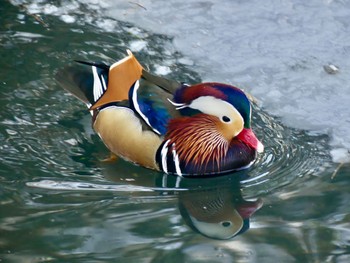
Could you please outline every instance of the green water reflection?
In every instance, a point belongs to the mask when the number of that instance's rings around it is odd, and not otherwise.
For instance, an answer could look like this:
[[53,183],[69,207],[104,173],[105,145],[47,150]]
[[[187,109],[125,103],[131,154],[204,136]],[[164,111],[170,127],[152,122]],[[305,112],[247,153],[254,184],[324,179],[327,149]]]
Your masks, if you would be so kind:
[[[258,160],[239,184],[233,175],[198,181],[169,177],[120,161],[110,164],[101,162],[109,153],[91,129],[89,115],[84,107],[58,87],[54,80],[55,71],[75,59],[100,60],[110,63],[124,56],[125,50],[134,41],[142,39],[148,43],[148,48],[136,54],[144,65],[152,70],[158,65],[169,65],[171,72],[168,77],[192,83],[200,80],[193,67],[182,63],[184,57],[172,48],[171,37],[154,34],[114,20],[117,30],[108,33],[101,31],[83,17],[74,23],[68,24],[53,16],[42,17],[44,23],[28,13],[23,5],[13,5],[3,0],[0,6],[0,113],[0,152],[0,260],[4,262],[256,262],[271,262],[271,257],[279,262],[350,262],[350,216],[349,199],[350,165],[343,165],[332,181],[331,176],[337,165],[331,163],[327,151],[327,137],[287,128],[257,107],[253,119],[259,138],[263,138],[267,150]],[[216,208],[223,207],[223,214],[241,210],[254,202],[255,213],[250,219],[250,230],[229,240],[219,240],[206,237],[193,222],[193,218],[204,220],[193,207],[204,207],[205,199]]]

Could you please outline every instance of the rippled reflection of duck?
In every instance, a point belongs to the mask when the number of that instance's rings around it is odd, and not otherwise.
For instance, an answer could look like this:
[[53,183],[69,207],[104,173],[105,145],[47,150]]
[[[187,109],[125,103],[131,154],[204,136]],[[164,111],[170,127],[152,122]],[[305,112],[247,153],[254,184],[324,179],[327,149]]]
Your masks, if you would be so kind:
[[251,129],[251,104],[244,92],[237,88],[229,85],[218,83],[203,83],[190,86],[182,83],[155,76],[145,70],[129,51],[129,56],[111,66],[103,64],[81,62],[90,66],[90,70],[68,67],[58,73],[57,77],[62,86],[88,105],[93,117],[93,127],[106,145],[112,152],[128,160],[143,166],[167,173],[182,175],[207,175],[223,173],[248,167],[252,164],[256,157],[256,153],[262,151],[263,147]]
[[[230,239],[247,231],[250,226],[250,217],[261,207],[263,203],[261,199],[247,201],[243,198],[241,192],[239,178],[228,176],[220,180],[216,178],[200,180],[200,187],[188,188],[188,191],[180,191],[178,194],[180,212],[186,223],[195,231],[210,238],[219,239]],[[198,182],[177,182],[177,187],[188,187],[194,184],[198,184]],[[217,179],[214,181],[210,180]]]
[[263,205],[261,199],[254,201],[247,201],[242,198],[242,196],[233,189],[227,188],[219,189],[215,189],[210,189],[197,191],[181,192],[179,195],[179,205],[180,211],[187,224],[196,231],[210,238],[223,239],[230,239],[247,231],[250,226],[250,216]]
[[[158,174],[153,177],[149,174],[145,175],[137,175],[136,170],[132,181],[129,175],[128,183],[135,185],[141,185],[146,186],[150,189],[155,189],[163,195],[175,195],[178,199],[178,203],[179,211],[186,224],[194,231],[209,238],[218,239],[229,239],[246,232],[250,227],[250,219],[253,214],[262,207],[263,202],[259,197],[258,199],[246,200],[242,195],[240,180],[245,179],[248,175],[243,171],[233,175],[229,175],[207,178],[184,178],[163,174]],[[116,174],[111,168],[109,178],[118,181]]]
[[[215,239],[229,239],[246,232],[250,227],[250,219],[253,214],[262,207],[263,202],[260,198],[252,200],[247,200],[242,196],[240,180],[246,179],[248,175],[243,171],[233,175],[228,175],[220,177],[214,177],[201,179],[183,178],[165,175],[158,175],[154,181],[147,180],[142,180],[142,184],[155,187],[160,191],[169,193],[174,191],[178,198],[178,205],[180,213],[186,224],[193,230],[207,237]],[[146,175],[141,178],[145,179]],[[134,181],[133,183],[141,183]]]

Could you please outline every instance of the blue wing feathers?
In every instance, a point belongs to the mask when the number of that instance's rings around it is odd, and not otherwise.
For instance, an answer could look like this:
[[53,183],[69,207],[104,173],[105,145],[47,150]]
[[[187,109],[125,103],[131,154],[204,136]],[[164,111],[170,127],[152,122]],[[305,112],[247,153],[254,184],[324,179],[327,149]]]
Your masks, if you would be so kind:
[[173,116],[169,107],[172,106],[167,99],[170,95],[158,86],[143,79],[139,80],[139,88],[134,84],[129,93],[129,100],[131,103],[133,108],[144,120],[152,129],[156,131],[161,135],[165,135],[167,129],[167,125],[169,121]]

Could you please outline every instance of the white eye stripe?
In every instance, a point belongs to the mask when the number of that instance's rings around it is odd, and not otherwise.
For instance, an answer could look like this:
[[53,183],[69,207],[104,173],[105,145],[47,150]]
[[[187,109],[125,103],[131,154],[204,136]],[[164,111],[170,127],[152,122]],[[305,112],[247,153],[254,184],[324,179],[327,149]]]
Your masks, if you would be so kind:
[[[217,98],[210,96],[203,96],[196,99],[191,102],[188,107],[198,110],[206,114],[209,114],[218,117],[221,121],[225,123],[230,123],[236,120],[237,119],[239,119],[243,121],[243,119],[241,115],[233,105],[227,102]],[[224,118],[225,116],[230,119],[228,122],[225,121]]]

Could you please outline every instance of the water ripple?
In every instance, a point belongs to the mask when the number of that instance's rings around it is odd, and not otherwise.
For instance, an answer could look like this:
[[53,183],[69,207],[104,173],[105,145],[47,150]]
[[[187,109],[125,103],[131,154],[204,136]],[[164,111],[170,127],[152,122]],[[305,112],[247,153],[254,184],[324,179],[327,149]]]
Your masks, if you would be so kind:
[[284,126],[275,118],[266,114],[260,109],[256,109],[254,120],[255,125],[254,129],[265,146],[265,152],[259,156],[256,162],[249,173],[249,177],[242,181],[243,188],[250,188],[257,193],[265,193],[295,182],[299,178],[302,180],[310,176],[316,176],[322,172],[327,166],[330,159],[323,145],[326,145],[327,137],[323,135],[313,135],[309,134],[305,131],[288,128]]
[[127,185],[106,185],[82,182],[62,181],[44,180],[34,182],[27,182],[26,184],[27,186],[51,190],[66,190],[73,191],[77,190],[82,191],[80,190],[87,191],[107,191],[128,192],[134,191],[141,192],[151,192],[153,191],[149,188],[139,186]]

